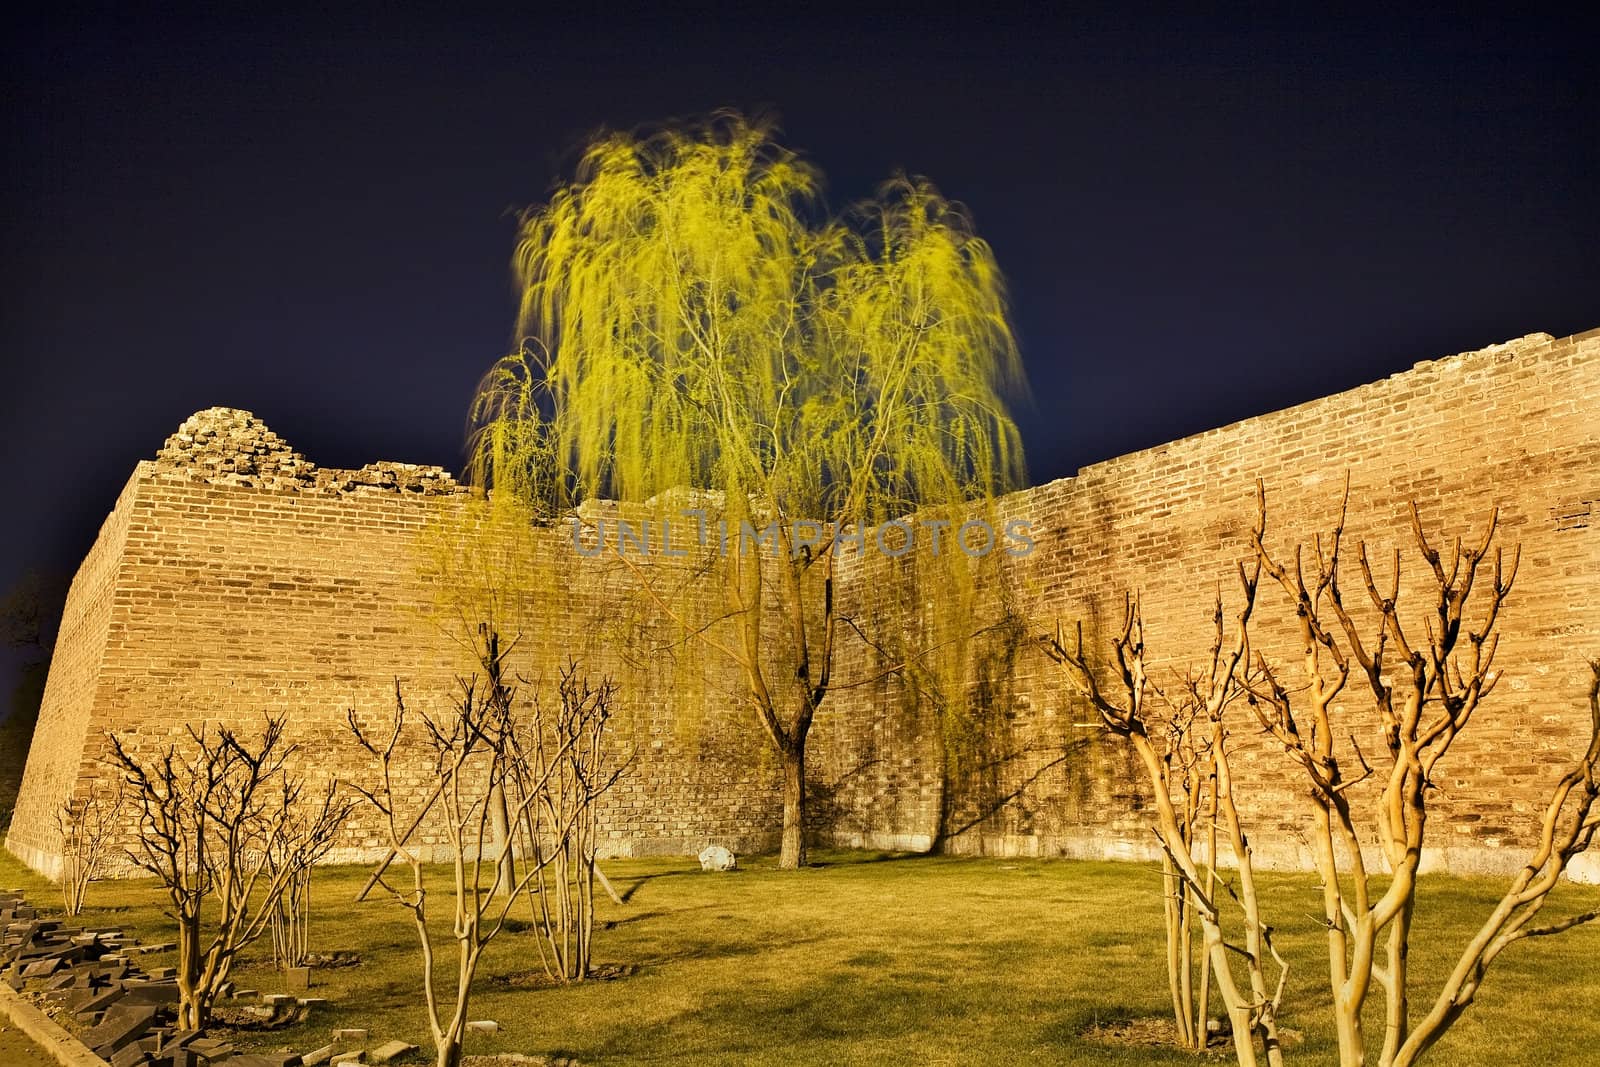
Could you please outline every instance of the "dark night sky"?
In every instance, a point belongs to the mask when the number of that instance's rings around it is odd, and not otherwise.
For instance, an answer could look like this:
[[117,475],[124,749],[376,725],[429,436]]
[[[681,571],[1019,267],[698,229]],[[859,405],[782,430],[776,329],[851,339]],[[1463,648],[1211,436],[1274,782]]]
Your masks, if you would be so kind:
[[332,5],[313,23],[274,17],[82,14],[7,28],[1,443],[9,514],[0,524],[0,591],[28,566],[75,568],[132,467],[193,411],[216,403],[251,409],[317,464],[354,467],[378,457],[459,466],[466,408],[477,378],[509,342],[512,308],[508,268],[516,209],[541,199],[591,131],[724,107],[776,109],[787,142],[823,168],[835,207],[865,194],[897,167],[926,175],[969,206],[1007,273],[1035,402],[1020,414],[1034,482],[1070,475],[1078,466],[1379,378],[1418,361],[1540,330],[1560,336],[1600,325],[1600,98],[1591,27],[1574,19],[1348,16],[1311,25],[1253,13],[1220,20],[1142,15],[880,16],[806,8],[787,22],[757,21],[748,9],[572,20],[525,5],[513,16],[369,17]]

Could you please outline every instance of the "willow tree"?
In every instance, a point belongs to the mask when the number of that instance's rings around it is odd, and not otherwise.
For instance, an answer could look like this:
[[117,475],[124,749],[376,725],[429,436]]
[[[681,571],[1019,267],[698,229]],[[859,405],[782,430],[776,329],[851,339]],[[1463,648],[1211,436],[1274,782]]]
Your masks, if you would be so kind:
[[719,557],[724,619],[706,628],[673,611],[693,638],[736,663],[754,716],[781,759],[784,809],[781,866],[804,864],[805,747],[811,723],[829,694],[841,629],[834,586],[841,552],[874,550],[859,534],[874,524],[921,509],[949,515],[1016,482],[1022,476],[1019,438],[1003,397],[1023,383],[1001,273],[964,211],[922,180],[898,178],[840,218],[821,217],[819,171],[773,141],[771,125],[724,113],[702,123],[603,136],[585,151],[574,178],[523,218],[514,267],[522,296],[518,332],[523,353],[504,360],[486,376],[475,402],[475,468],[482,483],[550,517],[589,497],[644,502],[685,486],[719,502],[727,529],[777,529],[761,549],[732,544]]

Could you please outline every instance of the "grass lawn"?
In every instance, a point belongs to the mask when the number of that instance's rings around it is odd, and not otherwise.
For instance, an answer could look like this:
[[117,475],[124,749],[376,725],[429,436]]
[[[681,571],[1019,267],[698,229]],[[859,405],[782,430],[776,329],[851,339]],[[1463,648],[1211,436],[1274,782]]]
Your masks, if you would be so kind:
[[[597,963],[637,965],[632,976],[563,988],[510,988],[502,977],[540,966],[531,933],[505,933],[490,947],[474,989],[471,1017],[499,1021],[499,1035],[468,1038],[467,1054],[506,1052],[571,1056],[586,1064],[1175,1064],[1196,1062],[1181,1052],[1100,1044],[1082,1035],[1090,1025],[1166,1012],[1157,873],[1143,865],[821,853],[814,869],[785,873],[759,856],[732,874],[702,874],[692,859],[612,861],[604,865],[627,905],[602,904],[611,927],[595,934]],[[1600,927],[1516,945],[1495,964],[1478,1001],[1427,1060],[1441,1066],[1595,1063],[1600,1056]],[[431,1049],[420,1001],[417,948],[408,916],[389,900],[350,903],[368,868],[319,869],[314,886],[313,952],[356,951],[364,965],[318,972],[314,994],[332,1000],[302,1028],[239,1036],[241,1044],[306,1050],[323,1043],[331,1026],[366,1026],[376,1041],[397,1037]],[[1292,967],[1284,1023],[1306,1035],[1290,1058],[1306,1063],[1334,1062],[1335,1046],[1328,1017],[1319,893],[1312,875],[1268,875],[1264,898]],[[1418,1011],[1500,890],[1494,880],[1425,878],[1412,958]],[[168,940],[157,888],[147,883],[102,883],[92,887],[84,924],[121,927],[147,940]],[[36,904],[54,904],[54,888],[3,855],[0,886],[24,888]],[[264,940],[234,975],[241,985],[280,990]],[[1564,886],[1549,905],[1551,916],[1600,905],[1600,889]],[[443,946],[441,975],[454,974],[453,946]]]

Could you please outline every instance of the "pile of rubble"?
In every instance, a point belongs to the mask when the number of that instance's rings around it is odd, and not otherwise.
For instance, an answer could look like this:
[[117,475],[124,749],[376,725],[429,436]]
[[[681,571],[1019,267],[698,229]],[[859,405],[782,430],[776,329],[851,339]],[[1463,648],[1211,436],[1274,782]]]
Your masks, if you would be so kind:
[[271,488],[299,488],[315,477],[316,467],[248,411],[215,406],[188,417],[157,453],[156,465],[164,471],[183,472],[193,479],[217,484],[250,485]]
[[306,489],[327,493],[374,492],[401,492],[422,495],[451,495],[468,491],[441,467],[381,461],[367,464],[359,470],[319,469]]
[[[374,1044],[365,1028],[332,1029],[331,1041],[312,1051],[239,1051],[227,1040],[176,1026],[177,985],[173,967],[140,967],[135,958],[176,948],[172,943],[141,944],[117,930],[91,930],[63,925],[62,921],[44,917],[15,890],[0,890],[0,981],[73,1027],[75,1039],[113,1067],[342,1067],[356,1064],[383,1065],[417,1051],[417,1046],[396,1039]],[[274,1030],[305,1022],[324,999],[236,988],[231,981],[224,988],[224,1000],[213,1006],[214,1029]],[[579,1067],[574,1058],[504,1054],[465,1056],[463,1067]],[[498,1023],[484,1019],[466,1024],[470,1034],[490,1037],[499,1031]],[[352,962],[348,954],[338,953],[329,958],[334,966]]]
[[[416,1047],[397,1040],[366,1051],[366,1030],[334,1031],[334,1042],[312,1053],[237,1051],[229,1041],[176,1027],[176,1010],[179,994],[172,967],[141,968],[135,957],[173,949],[173,944],[142,945],[115,930],[90,930],[65,926],[58,920],[44,918],[15,891],[0,891],[0,981],[54,1010],[59,1020],[75,1022],[80,1042],[114,1067],[295,1067],[348,1062],[382,1064]],[[303,1022],[321,999],[230,988],[225,991],[231,1005],[217,1007],[219,1016],[242,1017],[254,1028],[271,1029]]]
[[411,493],[421,495],[452,495],[469,491],[440,466],[389,462],[370,463],[359,470],[319,469],[247,410],[213,406],[188,417],[166,441],[154,460],[158,473],[209,484],[248,486],[279,490],[333,494],[360,492]]

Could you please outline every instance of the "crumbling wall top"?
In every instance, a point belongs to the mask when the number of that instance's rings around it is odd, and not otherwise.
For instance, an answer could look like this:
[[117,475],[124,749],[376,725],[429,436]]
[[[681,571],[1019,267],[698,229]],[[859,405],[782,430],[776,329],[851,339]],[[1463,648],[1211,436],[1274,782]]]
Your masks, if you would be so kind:
[[470,491],[440,466],[382,461],[371,463],[358,470],[318,468],[247,410],[212,406],[187,418],[162,446],[155,459],[156,475],[212,484],[331,494],[358,492],[387,492],[426,495],[454,495]]

